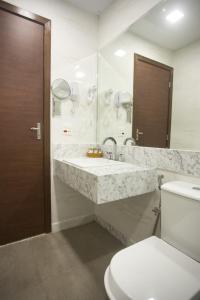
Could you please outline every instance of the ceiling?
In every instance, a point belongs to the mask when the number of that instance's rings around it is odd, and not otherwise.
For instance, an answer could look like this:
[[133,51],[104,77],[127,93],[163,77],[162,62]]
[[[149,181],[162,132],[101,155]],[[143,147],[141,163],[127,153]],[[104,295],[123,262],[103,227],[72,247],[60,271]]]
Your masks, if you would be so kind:
[[116,0],[68,0],[68,2],[69,2],[80,8],[85,10],[91,13],[93,13],[97,15],[101,14],[111,3],[115,1]]
[[[160,4],[155,7],[143,17],[131,26],[130,30],[134,33],[141,37],[154,43],[162,47],[172,50],[177,50],[186,46],[200,39],[200,0],[163,0]],[[184,17],[176,23],[171,24],[166,20],[166,16],[174,10],[179,10],[184,13]]]

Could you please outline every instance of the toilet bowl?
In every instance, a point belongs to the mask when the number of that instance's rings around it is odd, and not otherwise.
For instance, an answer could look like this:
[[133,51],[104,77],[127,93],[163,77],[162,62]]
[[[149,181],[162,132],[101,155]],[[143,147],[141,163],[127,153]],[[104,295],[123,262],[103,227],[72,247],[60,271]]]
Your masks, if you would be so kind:
[[110,300],[194,300],[200,299],[200,222],[200,192],[191,183],[179,182],[171,182],[162,186],[161,195],[161,239],[154,236],[146,239],[122,250],[114,255],[105,273],[104,279],[105,289]]

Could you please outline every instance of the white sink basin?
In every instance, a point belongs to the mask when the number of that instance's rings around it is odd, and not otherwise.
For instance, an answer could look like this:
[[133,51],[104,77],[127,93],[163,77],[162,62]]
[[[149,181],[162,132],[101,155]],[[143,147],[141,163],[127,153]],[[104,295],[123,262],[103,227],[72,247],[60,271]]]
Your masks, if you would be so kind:
[[76,166],[80,168],[97,167],[101,167],[115,165],[121,165],[125,163],[121,162],[120,162],[112,160],[101,158],[91,158],[84,157],[80,158],[74,158],[63,160],[63,162],[68,163],[72,165]]

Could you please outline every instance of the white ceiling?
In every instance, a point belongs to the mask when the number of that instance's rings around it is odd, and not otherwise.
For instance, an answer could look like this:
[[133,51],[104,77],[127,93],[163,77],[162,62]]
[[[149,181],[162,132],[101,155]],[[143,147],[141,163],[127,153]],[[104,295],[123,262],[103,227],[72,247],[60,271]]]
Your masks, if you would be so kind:
[[115,1],[116,0],[67,0],[71,3],[78,7],[87,11],[98,15],[102,13],[111,3]]
[[[172,50],[176,50],[184,47],[189,44],[194,42],[200,39],[200,0],[164,0],[149,12],[143,17],[131,26],[130,30],[134,33],[162,47]],[[184,13],[184,17],[176,23],[171,24],[166,20],[166,16],[171,12],[177,9]]]

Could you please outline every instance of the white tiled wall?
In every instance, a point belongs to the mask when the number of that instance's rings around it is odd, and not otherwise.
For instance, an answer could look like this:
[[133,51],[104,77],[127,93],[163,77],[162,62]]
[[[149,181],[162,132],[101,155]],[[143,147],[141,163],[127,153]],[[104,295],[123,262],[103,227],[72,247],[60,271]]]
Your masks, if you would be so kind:
[[[54,116],[52,119],[52,140],[54,144],[61,143],[66,144],[83,143],[96,143],[96,134],[97,102],[97,94],[95,91],[94,98],[91,102],[88,93],[89,89],[93,87],[97,87],[97,57],[96,53],[84,58],[69,66],[65,66],[65,70],[63,70],[63,75],[58,75],[60,74],[57,69],[58,74],[55,78],[63,77],[69,79],[70,84],[75,87],[77,95],[77,102],[75,103],[69,100],[57,101],[55,105],[55,111]],[[76,74],[82,74],[86,77],[80,79],[76,79]],[[65,134],[63,130],[69,130],[69,134]]]
[[200,90],[200,85],[197,83],[199,75],[198,76],[200,65],[200,40],[179,50],[174,52],[173,59],[174,74],[173,91],[172,113],[171,136],[171,148],[192,149],[200,149],[200,120],[199,116],[200,106],[199,100]]

